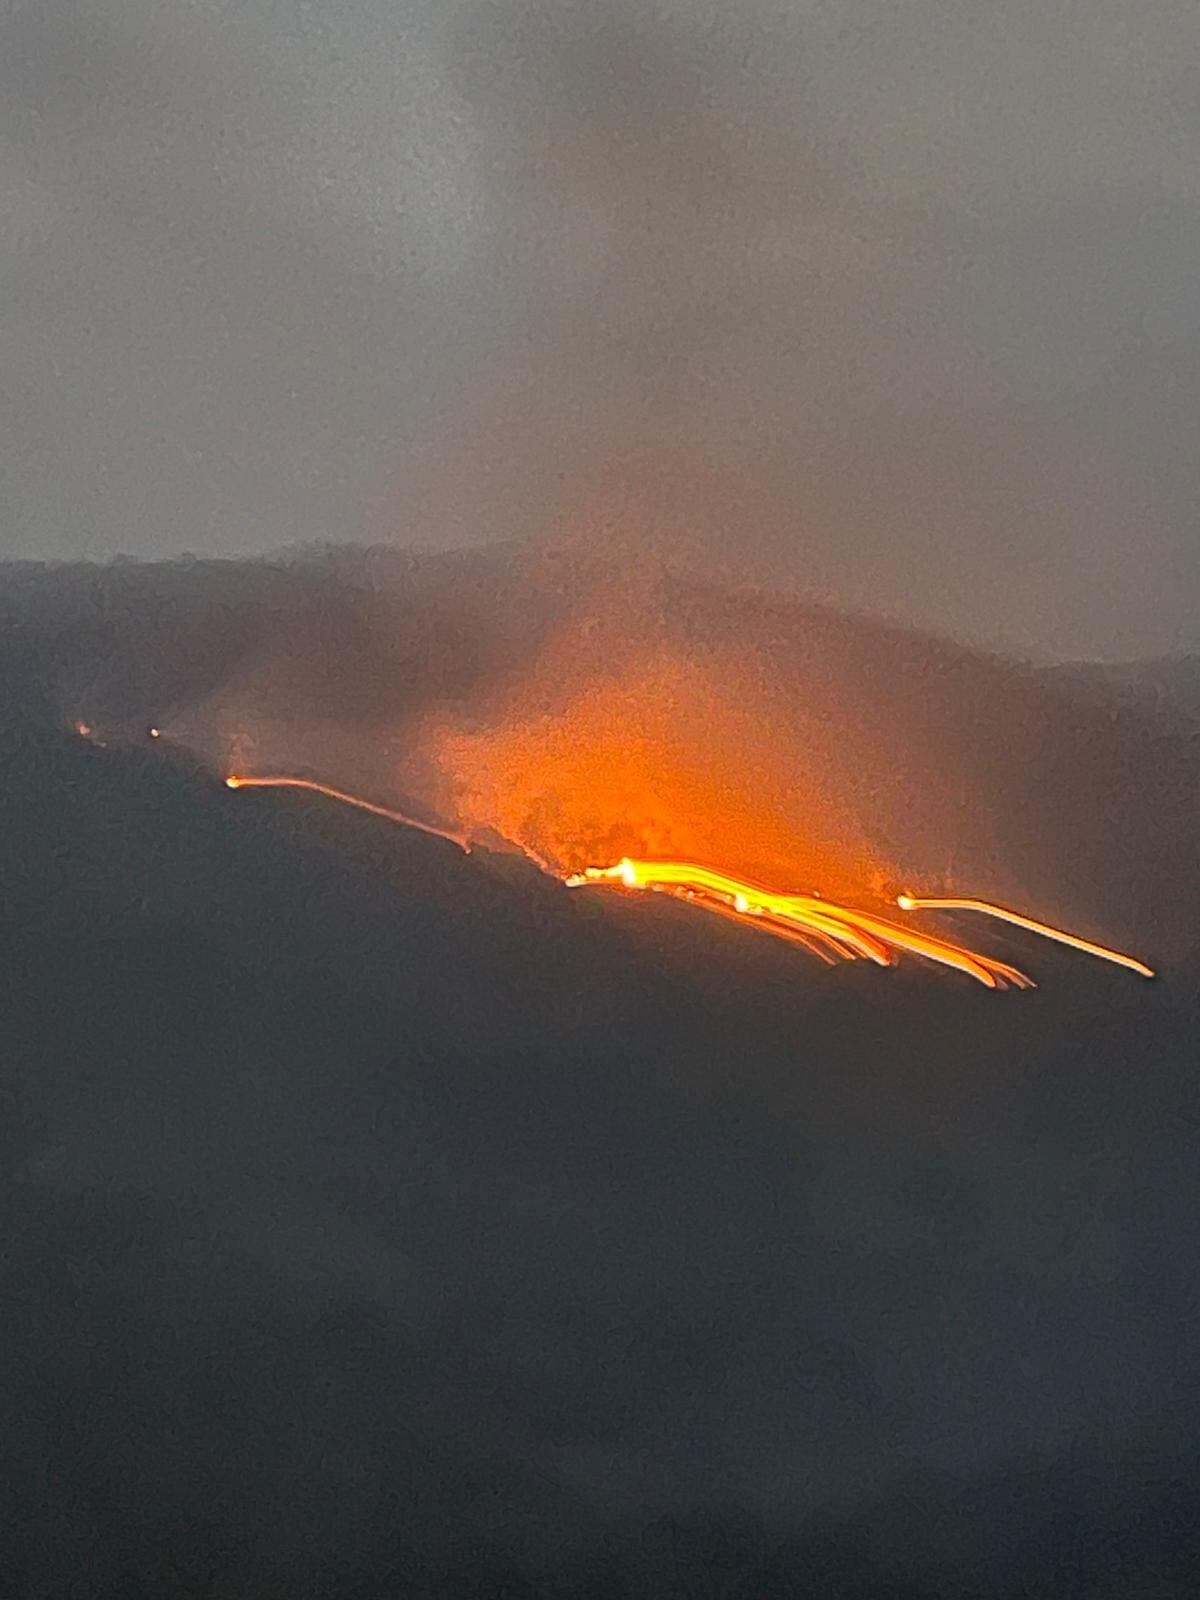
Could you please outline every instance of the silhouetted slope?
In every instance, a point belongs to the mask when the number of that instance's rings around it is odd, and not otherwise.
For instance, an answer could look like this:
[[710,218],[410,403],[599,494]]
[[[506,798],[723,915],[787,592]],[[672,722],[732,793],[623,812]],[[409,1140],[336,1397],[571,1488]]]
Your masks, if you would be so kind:
[[[540,716],[562,720],[564,753],[580,749],[568,721],[572,699],[609,680],[635,700],[648,662],[667,659],[696,676],[691,700],[677,707],[692,740],[702,737],[707,704],[758,729],[753,751],[732,753],[719,780],[731,815],[760,802],[778,830],[802,841],[824,815],[879,856],[897,888],[951,888],[1016,903],[1167,965],[1195,958],[1200,889],[1200,740],[1178,697],[1127,693],[1117,683],[977,655],[951,643],[826,608],[712,587],[603,547],[557,551],[515,547],[438,556],[389,551],[318,552],[288,564],[224,563],[97,569],[9,569],[0,599],[67,718],[82,716],[121,737],[140,737],[147,720],[167,721],[174,736],[222,767],[248,743],[254,763],[316,773],[435,817],[455,810],[461,774],[436,771],[422,720],[431,712],[470,734],[530,718],[530,740],[506,760],[513,769],[529,766]],[[554,811],[555,767],[525,799],[527,812]],[[490,815],[467,819],[479,826],[503,822]]]
[[57,1595],[585,1596],[1014,1595],[1188,1593],[1196,1557],[1195,1214],[1195,974],[1149,985],[1039,947],[1040,992],[1003,998],[917,969],[832,971],[672,905],[570,894],[517,860],[476,855],[300,794],[230,792],[177,751],[91,746],[58,727],[15,655],[6,666],[0,865],[7,1000],[2,1028],[5,1341],[0,1574],[5,1592]]
[[773,709],[782,747],[816,696],[837,720],[831,745],[846,744],[836,792],[917,881],[971,886],[970,893],[1037,906],[1049,919],[1088,927],[1119,944],[1152,946],[1163,962],[1195,955],[1200,904],[1200,738],[1168,705],[1128,702],[1116,694],[1075,695],[1053,675],[868,619],[756,597],[686,587],[665,612],[695,638],[741,643],[754,656],[762,700]]
[[1137,704],[1144,712],[1151,709],[1159,713],[1175,711],[1192,718],[1200,717],[1200,655],[1186,655],[1134,661],[1116,664],[1068,663],[1054,670],[1054,676],[1092,694],[1118,695]]
[[16,563],[0,567],[0,615],[13,620],[41,647],[44,687],[72,717],[144,726],[148,711],[164,719],[179,704],[190,704],[229,678],[246,656],[270,647],[279,629],[311,600],[315,577],[295,562],[196,560],[170,563],[115,562],[109,565]]

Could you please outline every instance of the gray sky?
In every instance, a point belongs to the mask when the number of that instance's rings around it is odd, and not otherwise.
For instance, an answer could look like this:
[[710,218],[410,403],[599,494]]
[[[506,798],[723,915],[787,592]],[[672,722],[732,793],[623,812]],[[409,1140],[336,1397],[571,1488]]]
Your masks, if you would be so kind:
[[1200,7],[1183,0],[371,0],[7,0],[0,8],[0,539],[5,555],[241,553],[321,538],[454,543],[551,528],[591,469],[641,453],[695,451],[757,509],[724,530],[722,549],[814,589],[984,642],[1047,654],[1124,654],[1200,647],[1200,298]]

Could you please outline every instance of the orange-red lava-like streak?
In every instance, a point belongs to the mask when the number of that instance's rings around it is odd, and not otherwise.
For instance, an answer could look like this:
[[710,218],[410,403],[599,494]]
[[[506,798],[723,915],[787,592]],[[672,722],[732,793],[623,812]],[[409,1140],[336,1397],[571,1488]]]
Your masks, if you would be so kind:
[[610,868],[590,868],[566,880],[569,887],[610,883],[629,889],[664,892],[793,939],[799,934],[806,941],[814,938],[846,959],[866,958],[884,966],[891,965],[897,953],[908,953],[962,972],[990,989],[1034,987],[1032,980],[1015,968],[935,936],[920,933],[872,913],[807,896],[778,893],[689,862],[632,860],[628,857]]
[[[779,893],[690,862],[625,858],[610,868],[591,867],[566,879],[569,888],[598,883],[669,894],[708,911],[800,945],[824,961],[867,959],[881,966],[891,966],[902,952],[959,971],[991,989],[1036,987],[1031,977],[1004,962],[862,909],[837,904],[818,897]],[[994,904],[975,899],[915,897],[905,893],[896,900],[901,910],[963,910],[986,914],[1151,978],[1154,970],[1134,958]],[[224,780],[228,788],[285,788],[307,791],[452,843],[465,852],[470,852],[469,839],[320,782],[296,776],[231,774]]]
[[1135,958],[989,902],[966,898],[926,898],[903,894],[896,901],[903,911],[933,910],[970,911],[994,917],[1082,952],[1129,969],[1148,979],[1156,977],[1154,970]]
[[283,788],[307,791],[383,818],[392,822],[451,842],[469,854],[469,842],[463,837],[406,815],[396,810],[382,806],[316,781],[299,777],[274,775],[258,776],[231,774],[225,780],[225,786],[231,789],[261,788]]
[[[828,965],[836,965],[839,960],[851,959],[843,948],[832,937],[811,928],[803,932],[779,920],[763,916],[749,917],[741,913],[734,907],[710,898],[705,898],[699,902],[708,913],[719,915],[744,927],[751,927],[770,935],[801,946]],[[681,897],[691,900],[696,898],[685,891]]]

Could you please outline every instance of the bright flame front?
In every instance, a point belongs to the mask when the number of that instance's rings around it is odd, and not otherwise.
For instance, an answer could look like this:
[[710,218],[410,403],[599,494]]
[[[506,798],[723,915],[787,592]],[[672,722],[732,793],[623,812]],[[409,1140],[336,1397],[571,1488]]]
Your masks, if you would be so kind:
[[778,893],[689,862],[623,859],[612,867],[586,869],[566,880],[570,888],[593,884],[616,884],[626,889],[664,892],[788,938],[812,941],[820,953],[847,960],[865,959],[889,967],[901,952],[962,972],[990,989],[1034,987],[1033,980],[1016,968],[943,939],[904,926],[870,912],[809,896]]
[[[882,967],[892,966],[904,954],[960,972],[991,990],[1035,988],[1034,980],[1017,968],[985,954],[870,911],[817,896],[780,892],[690,861],[622,858],[613,866],[588,868],[564,878],[567,887],[606,886],[667,894],[705,910],[802,946],[826,962],[863,959]],[[895,902],[902,911],[963,910],[989,915],[1092,956],[1121,965],[1150,979],[1152,969],[1134,958],[1047,924],[988,902],[971,899],[924,899],[904,892]],[[287,788],[307,791],[396,823],[444,838],[469,851],[470,840],[330,786],[297,776],[275,775],[248,776],[234,773],[225,778],[227,788]]]

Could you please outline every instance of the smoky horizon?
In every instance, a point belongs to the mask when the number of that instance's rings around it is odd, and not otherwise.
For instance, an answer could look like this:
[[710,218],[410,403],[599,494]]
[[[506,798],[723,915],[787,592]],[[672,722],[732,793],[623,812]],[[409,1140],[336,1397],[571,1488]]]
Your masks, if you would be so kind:
[[1034,659],[1128,659],[1197,649],[1195,417],[1200,400],[1200,338],[1192,288],[1200,229],[1193,152],[1200,21],[1191,5],[1062,7],[981,5],[626,3],[339,0],[322,8],[253,0],[183,10],[134,0],[16,0],[0,22],[4,184],[8,192],[3,556],[50,560],[249,555],[325,541],[450,549],[498,542],[615,539],[635,551],[684,551],[692,564]]

